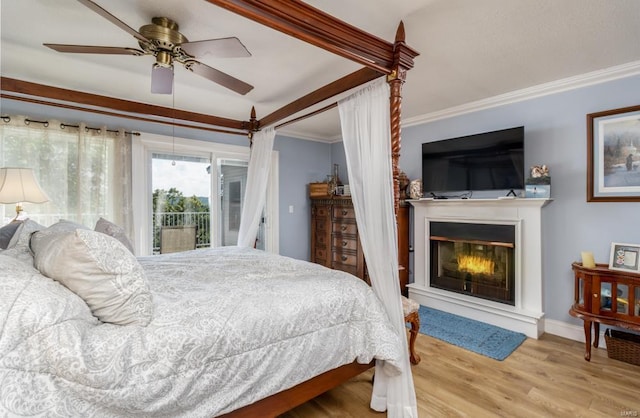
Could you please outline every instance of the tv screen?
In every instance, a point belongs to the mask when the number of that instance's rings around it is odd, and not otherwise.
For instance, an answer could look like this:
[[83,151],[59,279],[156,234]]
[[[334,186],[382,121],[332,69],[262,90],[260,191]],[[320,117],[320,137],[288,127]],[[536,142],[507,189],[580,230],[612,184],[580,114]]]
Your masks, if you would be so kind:
[[507,129],[436,141],[422,144],[423,190],[427,193],[434,193],[497,190],[512,190],[524,188],[524,127],[516,127]]

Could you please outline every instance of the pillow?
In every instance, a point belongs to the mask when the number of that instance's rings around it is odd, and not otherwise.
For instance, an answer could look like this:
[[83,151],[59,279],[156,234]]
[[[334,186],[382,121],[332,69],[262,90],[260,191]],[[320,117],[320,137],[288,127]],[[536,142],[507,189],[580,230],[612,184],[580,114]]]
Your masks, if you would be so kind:
[[137,260],[125,246],[117,240],[105,234],[80,227],[69,232],[64,230],[64,225],[59,225],[55,228],[33,234],[32,245],[35,256],[35,266],[43,274],[61,283],[83,299],[97,318],[104,322],[121,325],[134,325],[147,326],[153,315],[153,303],[144,272]]
[[112,237],[116,239],[122,243],[134,255],[134,249],[133,245],[127,236],[124,229],[121,227],[101,217],[97,222],[94,229],[95,231],[103,233]]
[[[82,225],[71,221],[61,219],[57,222],[50,226],[39,230],[37,235],[38,239],[42,240],[46,236],[59,234],[67,232],[72,232],[78,229],[90,229]],[[31,240],[31,245],[33,249],[33,242],[36,238],[36,234],[34,234]]]
[[0,249],[7,249],[8,246],[11,239],[17,230],[20,225],[22,224],[22,220],[15,220],[4,226],[0,230]]
[[1,254],[18,259],[33,266],[34,258],[29,246],[30,238],[34,232],[44,229],[45,227],[36,222],[26,218],[18,227],[12,237],[6,249]]

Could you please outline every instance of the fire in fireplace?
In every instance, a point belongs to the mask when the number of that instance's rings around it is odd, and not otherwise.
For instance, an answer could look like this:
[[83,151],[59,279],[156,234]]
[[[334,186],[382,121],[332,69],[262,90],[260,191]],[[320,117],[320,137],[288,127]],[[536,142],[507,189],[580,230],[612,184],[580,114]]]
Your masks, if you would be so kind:
[[456,222],[430,222],[430,263],[431,267],[430,286],[437,288],[511,305],[515,305],[515,270],[514,265],[515,225]]

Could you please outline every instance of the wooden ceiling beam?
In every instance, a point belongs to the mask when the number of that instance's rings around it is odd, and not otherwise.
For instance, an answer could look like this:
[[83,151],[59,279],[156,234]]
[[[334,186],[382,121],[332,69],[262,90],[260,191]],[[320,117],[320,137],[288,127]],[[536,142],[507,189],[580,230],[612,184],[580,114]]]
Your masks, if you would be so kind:
[[4,77],[0,77],[0,84],[3,91],[30,96],[46,98],[66,102],[71,102],[89,106],[93,106],[116,110],[122,112],[157,116],[172,119],[193,122],[207,125],[247,131],[247,121],[241,121],[165,107],[120,99],[55,87]]
[[288,104],[263,118],[259,122],[259,127],[269,126],[305,109],[365,83],[374,80],[382,75],[378,72],[366,67],[339,79],[312,92]]
[[206,0],[209,2],[252,20],[343,57],[359,63],[384,74],[391,74],[394,61],[394,44],[372,35],[303,2],[299,0]]

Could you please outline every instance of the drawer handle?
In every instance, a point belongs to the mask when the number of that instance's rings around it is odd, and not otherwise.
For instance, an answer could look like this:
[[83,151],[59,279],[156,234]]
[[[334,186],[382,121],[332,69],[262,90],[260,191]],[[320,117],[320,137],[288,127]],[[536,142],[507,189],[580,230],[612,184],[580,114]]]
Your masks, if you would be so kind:
[[347,230],[347,226],[343,225],[341,228],[342,231],[346,231]]
[[342,215],[345,216],[349,213],[348,212],[347,210],[342,210]]
[[594,293],[593,296],[595,298],[597,298],[599,295],[596,293]]
[[346,241],[342,241],[342,246],[345,247],[347,246],[348,242]]
[[347,261],[348,257],[344,255],[342,255],[341,258],[342,261]]

